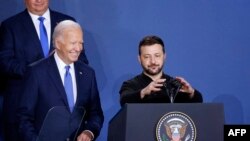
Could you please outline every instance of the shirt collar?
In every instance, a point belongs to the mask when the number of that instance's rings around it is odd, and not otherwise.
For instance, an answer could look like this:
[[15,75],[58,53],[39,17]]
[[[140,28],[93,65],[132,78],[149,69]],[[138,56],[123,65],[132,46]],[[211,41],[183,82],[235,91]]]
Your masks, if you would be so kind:
[[[49,23],[50,19],[50,11],[48,8],[46,11],[42,16],[43,18],[44,16],[45,20],[47,20]],[[36,15],[32,13],[29,11],[28,12],[34,22],[35,21],[41,16],[38,15]]]
[[[65,66],[67,66],[67,64],[63,62],[61,58],[58,56],[57,52],[55,52],[54,55],[55,60],[59,70],[65,70]],[[74,67],[73,63],[69,64],[69,65],[71,69],[71,71]]]

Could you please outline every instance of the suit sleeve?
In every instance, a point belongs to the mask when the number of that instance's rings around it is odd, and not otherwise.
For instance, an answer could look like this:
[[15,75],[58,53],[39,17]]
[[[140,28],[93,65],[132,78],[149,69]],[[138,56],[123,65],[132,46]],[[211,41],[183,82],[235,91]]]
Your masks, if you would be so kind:
[[104,119],[103,112],[101,106],[97,84],[96,80],[95,75],[92,77],[91,86],[90,97],[90,101],[88,102],[88,106],[86,108],[86,120],[83,131],[84,130],[89,130],[93,133],[95,138],[98,136],[99,136],[103,123]]
[[15,49],[14,34],[9,25],[8,24],[8,23],[3,22],[0,27],[0,66],[2,73],[11,77],[19,77],[23,76],[26,68],[26,62],[19,59],[19,60],[15,58]]
[[29,69],[25,75],[24,82],[24,87],[20,101],[20,105],[18,111],[19,126],[19,130],[20,136],[24,141],[35,141],[37,137],[37,133],[34,126],[35,114],[35,107],[37,100],[38,94],[37,89],[38,91],[38,83],[36,80],[34,73]]

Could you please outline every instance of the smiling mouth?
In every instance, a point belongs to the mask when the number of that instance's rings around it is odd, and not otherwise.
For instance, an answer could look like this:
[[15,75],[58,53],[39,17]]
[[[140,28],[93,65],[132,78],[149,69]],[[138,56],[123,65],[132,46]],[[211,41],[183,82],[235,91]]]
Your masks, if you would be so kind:
[[78,57],[79,55],[79,53],[77,52],[70,52],[70,56],[71,55],[75,57]]

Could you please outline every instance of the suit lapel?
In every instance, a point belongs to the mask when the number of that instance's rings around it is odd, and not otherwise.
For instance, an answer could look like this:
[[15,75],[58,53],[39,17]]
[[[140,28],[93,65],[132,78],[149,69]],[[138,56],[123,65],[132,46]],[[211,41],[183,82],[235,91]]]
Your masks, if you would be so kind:
[[[23,21],[27,21],[25,22],[21,22],[25,29],[26,29],[27,33],[26,35],[28,36],[27,39],[32,39],[29,41],[33,42],[34,46],[37,49],[33,49],[39,51],[42,56],[44,56],[43,53],[42,47],[40,42],[39,37],[37,33],[33,22],[27,10],[27,9],[21,14],[23,14],[22,18],[19,20]],[[57,24],[57,19],[55,14],[51,9],[50,12],[51,24],[51,28],[50,51],[49,51],[51,54],[54,50],[52,39],[53,32],[55,27],[58,23]]]
[[68,108],[69,106],[67,100],[66,92],[65,92],[63,84],[60,76],[59,71],[56,64],[54,57],[54,55],[51,55],[49,58],[48,67],[48,71],[49,75],[53,82],[55,86],[59,93],[57,94],[60,94],[58,95],[62,97],[63,101]]
[[34,47],[33,51],[39,51],[39,53],[43,56],[44,56],[43,53],[43,52],[40,42],[39,38],[37,33],[33,22],[27,10],[25,10],[22,14],[24,15],[19,17],[21,17],[20,20],[22,21],[26,21],[24,22],[20,22],[27,32],[23,34],[25,34],[25,37],[26,35],[28,40],[29,38],[29,42],[33,42]]
[[[56,64],[54,57],[54,55],[52,55],[49,57],[48,66],[48,72],[49,76],[54,84],[59,93],[58,93],[61,98],[62,96],[63,101],[68,108],[69,106],[67,100],[66,92],[65,92],[63,84],[60,76],[59,71]],[[77,88],[77,99],[75,105],[77,107],[81,107],[84,105],[79,104],[82,98],[83,100],[84,96],[81,94],[83,94],[84,88],[82,88],[86,82],[87,81],[85,77],[84,78],[84,74],[86,74],[84,70],[81,66],[83,64],[80,64],[77,62],[74,63],[75,69],[76,84]]]
[[80,64],[77,62],[74,63],[75,67],[75,75],[76,79],[77,91],[77,98],[75,106],[84,106],[79,104],[80,101],[78,100],[82,99],[83,93],[84,88],[83,87],[86,82],[85,83],[86,79],[84,76],[85,72],[84,73],[84,69],[82,69]]

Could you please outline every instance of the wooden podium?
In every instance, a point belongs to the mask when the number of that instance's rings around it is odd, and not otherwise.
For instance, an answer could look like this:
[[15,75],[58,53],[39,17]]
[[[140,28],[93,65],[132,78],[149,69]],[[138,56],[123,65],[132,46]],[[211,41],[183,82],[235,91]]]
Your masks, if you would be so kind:
[[[170,139],[164,139],[164,140],[157,138],[157,134],[159,123],[166,125],[166,121],[160,121],[163,119],[167,119],[166,114],[171,113],[181,113],[189,117],[194,125],[192,128],[195,133],[195,136],[191,138],[185,134],[185,138],[183,137],[182,141],[223,141],[224,135],[223,131],[224,127],[224,111],[223,104],[215,103],[191,103],[179,104],[176,103],[172,104],[127,104],[111,119],[109,123],[108,134],[108,141],[162,141]],[[162,136],[168,137],[167,134]],[[160,134],[166,134],[164,132]]]

